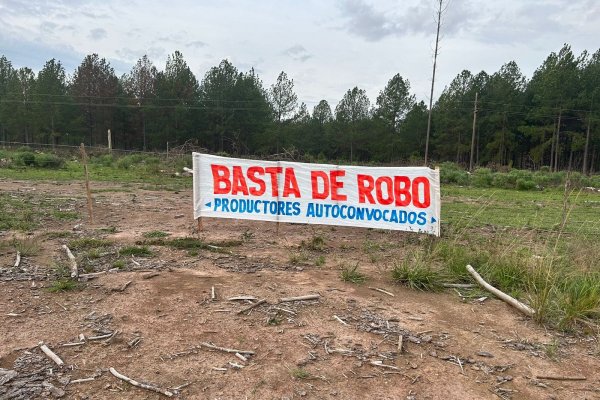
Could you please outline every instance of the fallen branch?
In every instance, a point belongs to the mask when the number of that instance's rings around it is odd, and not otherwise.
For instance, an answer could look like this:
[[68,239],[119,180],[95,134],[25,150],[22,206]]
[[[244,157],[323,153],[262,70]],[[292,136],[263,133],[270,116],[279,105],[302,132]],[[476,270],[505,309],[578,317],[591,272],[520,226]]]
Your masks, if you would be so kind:
[[334,318],[342,324],[345,325],[349,325],[339,317],[337,315],[333,315]]
[[266,299],[263,299],[237,312],[237,314],[242,314],[262,304],[266,303]]
[[213,301],[217,300],[216,299],[215,287],[213,285],[211,288],[211,300]]
[[257,300],[255,297],[251,296],[236,296],[234,297],[228,298],[228,301],[247,301],[245,300],[253,301]]
[[112,288],[112,292],[113,291],[123,292],[132,282],[133,281],[128,281],[119,288]]
[[93,336],[86,338],[89,340],[101,340],[109,338],[113,336],[114,334],[114,332],[110,333],[105,335]]
[[129,383],[134,386],[162,394],[168,397],[174,397],[175,393],[155,386],[143,383],[138,382],[128,377],[117,372],[114,368],[110,367],[109,370],[115,377]]
[[244,362],[247,362],[247,358],[243,356],[243,355],[239,353],[235,353],[235,356]]
[[397,367],[390,365],[383,364],[383,362],[381,361],[371,361],[370,364],[374,366],[400,371],[401,369]]
[[160,273],[156,272],[152,272],[154,273],[151,273],[143,275],[142,276],[143,279],[150,279],[152,278],[160,275]]
[[313,300],[317,300],[321,297],[320,296],[319,294],[313,294],[311,295],[307,295],[294,297],[284,298],[280,298],[279,302],[292,302],[296,301]]
[[525,314],[531,317],[535,315],[535,310],[528,306],[522,303],[510,296],[496,288],[487,283],[474,269],[471,265],[467,265],[466,268],[469,273],[474,277],[478,284],[508,304],[512,306],[520,311]]
[[93,381],[97,378],[91,377],[89,378],[85,378],[73,380],[69,382],[69,384],[82,383]]
[[378,288],[374,287],[369,287],[369,289],[377,291],[388,295],[392,297],[396,297],[395,296],[394,294],[383,289]]
[[101,272],[96,272],[92,273],[84,274],[79,275],[79,279],[93,279],[99,276],[100,275],[107,273],[107,271],[99,271]]
[[233,354],[237,353],[244,354],[254,355],[256,353],[253,351],[246,351],[234,349],[227,348],[216,346],[210,343],[205,342],[201,342],[200,345],[207,348]]
[[586,380],[587,378],[583,376],[554,376],[542,375],[538,375],[534,378],[538,379],[555,380],[575,381],[579,381]]
[[74,256],[69,248],[65,245],[61,246],[65,251],[70,261],[71,265],[71,278],[74,279],[78,278],[78,267],[75,256]]
[[84,345],[87,343],[83,341],[80,342],[66,343],[61,345],[61,347],[72,347]]
[[59,366],[63,366],[64,364],[63,360],[51,350],[44,344],[40,342],[39,346],[46,356],[47,356]]
[[14,268],[18,268],[20,264],[21,260],[21,255],[20,251],[17,251],[15,265],[14,263]]
[[472,284],[452,283],[443,283],[441,286],[445,288],[449,288],[466,289],[470,289],[475,287],[477,285]]

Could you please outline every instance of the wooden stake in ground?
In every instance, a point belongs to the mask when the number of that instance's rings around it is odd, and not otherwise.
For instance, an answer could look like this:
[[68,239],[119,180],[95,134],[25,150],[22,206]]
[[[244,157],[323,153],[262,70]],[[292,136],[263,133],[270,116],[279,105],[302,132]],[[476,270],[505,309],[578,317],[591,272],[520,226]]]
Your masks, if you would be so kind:
[[172,397],[176,394],[168,390],[164,389],[148,384],[138,382],[126,376],[121,374],[112,367],[108,369],[115,377],[129,383],[134,386],[162,394],[168,397]]
[[90,223],[94,223],[93,216],[93,208],[91,191],[89,181],[88,163],[88,158],[86,153],[84,144],[82,142],[80,148],[83,166],[84,168],[85,182],[87,197],[88,212],[89,216]]
[[66,252],[71,264],[71,275],[70,275],[72,279],[77,279],[78,277],[78,267],[75,256],[72,253],[69,248],[65,245],[61,246]]
[[496,288],[487,283],[474,269],[471,265],[467,265],[466,268],[467,270],[483,288],[487,290],[499,298],[528,316],[533,317],[535,314],[535,310],[528,306],[522,303],[510,296]]

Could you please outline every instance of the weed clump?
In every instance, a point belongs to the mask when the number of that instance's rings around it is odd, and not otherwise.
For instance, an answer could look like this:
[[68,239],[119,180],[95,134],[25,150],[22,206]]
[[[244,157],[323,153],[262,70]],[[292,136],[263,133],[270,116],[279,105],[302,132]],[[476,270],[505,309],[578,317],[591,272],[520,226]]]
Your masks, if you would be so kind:
[[358,271],[358,263],[353,266],[346,266],[342,267],[340,274],[341,279],[345,282],[353,283],[356,284],[360,284],[366,282],[367,276],[363,274]]

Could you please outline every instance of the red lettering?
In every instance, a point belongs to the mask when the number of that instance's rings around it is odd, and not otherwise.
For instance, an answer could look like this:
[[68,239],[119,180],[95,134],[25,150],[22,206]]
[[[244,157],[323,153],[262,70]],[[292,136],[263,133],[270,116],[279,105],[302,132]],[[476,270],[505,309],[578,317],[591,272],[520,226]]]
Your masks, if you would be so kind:
[[284,181],[284,185],[282,197],[288,197],[292,195],[299,199],[300,195],[300,192],[297,180],[293,168],[286,168],[285,172]]
[[411,183],[410,179],[406,176],[394,176],[394,183],[395,205],[398,207],[404,207],[409,205],[412,197],[410,191]]
[[336,170],[334,171],[330,171],[331,198],[332,200],[339,201],[347,201],[347,196],[343,194],[338,193],[338,190],[344,187],[344,182],[338,182],[336,178],[345,176],[345,170]]
[[274,197],[278,197],[278,179],[277,175],[282,172],[282,167],[266,167],[265,169],[265,173],[270,175],[271,181],[272,196]]
[[[420,208],[428,208],[430,205],[430,183],[428,178],[424,177],[418,177],[413,180],[412,185],[413,203],[415,207]],[[423,196],[424,198],[422,202],[420,201],[419,190],[419,186],[421,183],[423,186]]]
[[359,203],[365,203],[366,200],[371,204],[375,204],[375,201],[373,197],[372,192],[374,188],[374,180],[372,176],[368,175],[357,174],[357,183],[358,189]]
[[231,189],[231,182],[229,181],[230,173],[228,167],[221,165],[215,164],[211,164],[211,169],[213,177],[213,190],[214,194],[228,194]]
[[231,194],[236,195],[241,192],[244,195],[248,196],[248,189],[243,173],[241,166],[233,166],[233,172],[232,187]]
[[247,172],[249,180],[258,185],[258,188],[252,187],[249,188],[249,193],[254,196],[262,196],[266,190],[266,186],[264,181],[256,176],[257,174],[264,175],[264,168],[256,166],[253,166],[248,168]]
[[[387,205],[391,204],[394,200],[393,182],[391,178],[387,176],[384,176],[377,178],[375,183],[376,191],[376,195],[378,203],[382,205]],[[383,190],[384,184],[387,185],[386,190],[387,197],[384,197]]]
[[[327,174],[323,171],[311,171],[312,196],[312,199],[326,199],[329,195],[329,180]],[[323,183],[323,190],[320,192],[318,179],[321,179]]]

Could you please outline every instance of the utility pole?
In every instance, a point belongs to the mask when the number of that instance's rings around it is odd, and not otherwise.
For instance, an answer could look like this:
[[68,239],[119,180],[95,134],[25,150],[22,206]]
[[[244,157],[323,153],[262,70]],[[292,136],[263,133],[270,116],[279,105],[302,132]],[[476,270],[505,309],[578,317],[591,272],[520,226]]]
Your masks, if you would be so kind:
[[474,107],[473,116],[472,135],[470,157],[469,171],[471,172],[473,171],[474,151],[475,143],[476,129],[477,111],[478,113],[477,106],[478,96],[478,92],[476,92],[475,96]]
[[439,0],[437,15],[437,27],[434,57],[433,67],[431,88],[430,93],[429,106],[428,121],[426,137],[425,152],[424,161],[426,167],[428,163],[429,142],[431,127],[432,111],[432,107],[434,88],[436,69],[438,51],[439,37],[441,22],[443,0]]

